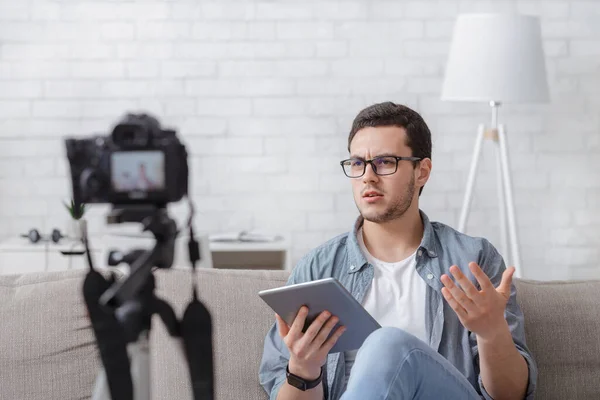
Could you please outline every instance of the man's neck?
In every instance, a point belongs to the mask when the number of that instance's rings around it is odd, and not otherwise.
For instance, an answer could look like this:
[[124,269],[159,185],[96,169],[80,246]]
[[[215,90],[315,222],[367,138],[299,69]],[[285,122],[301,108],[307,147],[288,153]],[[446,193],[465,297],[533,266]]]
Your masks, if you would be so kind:
[[363,238],[365,245],[372,256],[384,262],[397,262],[405,259],[417,250],[422,240],[424,229],[423,223],[418,208],[410,207],[401,217],[391,221],[383,223],[375,223],[365,220],[362,228]]

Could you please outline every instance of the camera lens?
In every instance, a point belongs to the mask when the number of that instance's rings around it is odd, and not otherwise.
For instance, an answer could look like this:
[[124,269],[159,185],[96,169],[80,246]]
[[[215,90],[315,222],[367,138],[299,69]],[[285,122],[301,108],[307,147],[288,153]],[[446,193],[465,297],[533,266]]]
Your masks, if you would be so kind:
[[96,173],[96,171],[88,168],[82,172],[81,177],[80,185],[84,201],[90,202],[92,199],[96,198],[101,189],[102,185],[100,180]]

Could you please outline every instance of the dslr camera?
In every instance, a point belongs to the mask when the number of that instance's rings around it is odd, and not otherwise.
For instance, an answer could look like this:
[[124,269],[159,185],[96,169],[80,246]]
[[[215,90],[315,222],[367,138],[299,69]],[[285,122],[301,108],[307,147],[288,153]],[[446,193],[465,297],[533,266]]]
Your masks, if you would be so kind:
[[162,129],[158,120],[151,115],[128,113],[116,124],[109,135],[96,135],[81,139],[65,138],[66,152],[70,167],[74,204],[89,203],[109,203],[120,206],[135,205],[150,205],[163,208],[168,202],[177,202],[188,194],[188,169],[186,148],[178,139],[175,130]]

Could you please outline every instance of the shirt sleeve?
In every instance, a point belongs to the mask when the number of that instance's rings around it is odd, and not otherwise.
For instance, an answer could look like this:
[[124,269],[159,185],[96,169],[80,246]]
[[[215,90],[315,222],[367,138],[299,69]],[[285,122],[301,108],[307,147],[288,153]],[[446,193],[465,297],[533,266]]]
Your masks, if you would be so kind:
[[[286,369],[290,356],[289,351],[279,334],[276,319],[267,333],[265,339],[263,353],[259,369],[259,380],[261,385],[269,396],[270,400],[275,400],[281,387],[284,383],[286,379]],[[311,257],[308,255],[301,259],[293,270],[286,284],[287,285],[303,282],[309,280],[310,276]]]
[[[505,310],[505,318],[507,322],[516,348],[526,361],[528,368],[528,382],[525,399],[528,400],[533,400],[534,393],[536,388],[538,373],[537,365],[531,353],[526,344],[524,325],[524,316],[517,302],[516,286],[512,282],[511,289],[511,294]],[[484,272],[486,273],[495,287],[499,285],[502,279],[502,275],[506,268],[504,260],[492,244],[485,240],[484,246],[479,264]],[[493,400],[483,385],[479,365],[479,357],[476,336],[472,331],[469,339],[478,377],[478,385],[483,396],[487,400]]]

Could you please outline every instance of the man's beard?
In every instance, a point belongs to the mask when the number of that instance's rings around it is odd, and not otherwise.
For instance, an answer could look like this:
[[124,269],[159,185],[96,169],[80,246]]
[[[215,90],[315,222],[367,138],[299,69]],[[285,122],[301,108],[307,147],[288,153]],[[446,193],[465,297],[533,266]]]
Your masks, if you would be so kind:
[[413,175],[409,184],[404,194],[398,198],[397,198],[384,210],[382,212],[365,214],[359,207],[359,212],[365,220],[375,223],[385,223],[401,217],[411,206],[414,195],[415,189],[414,185],[415,179]]

